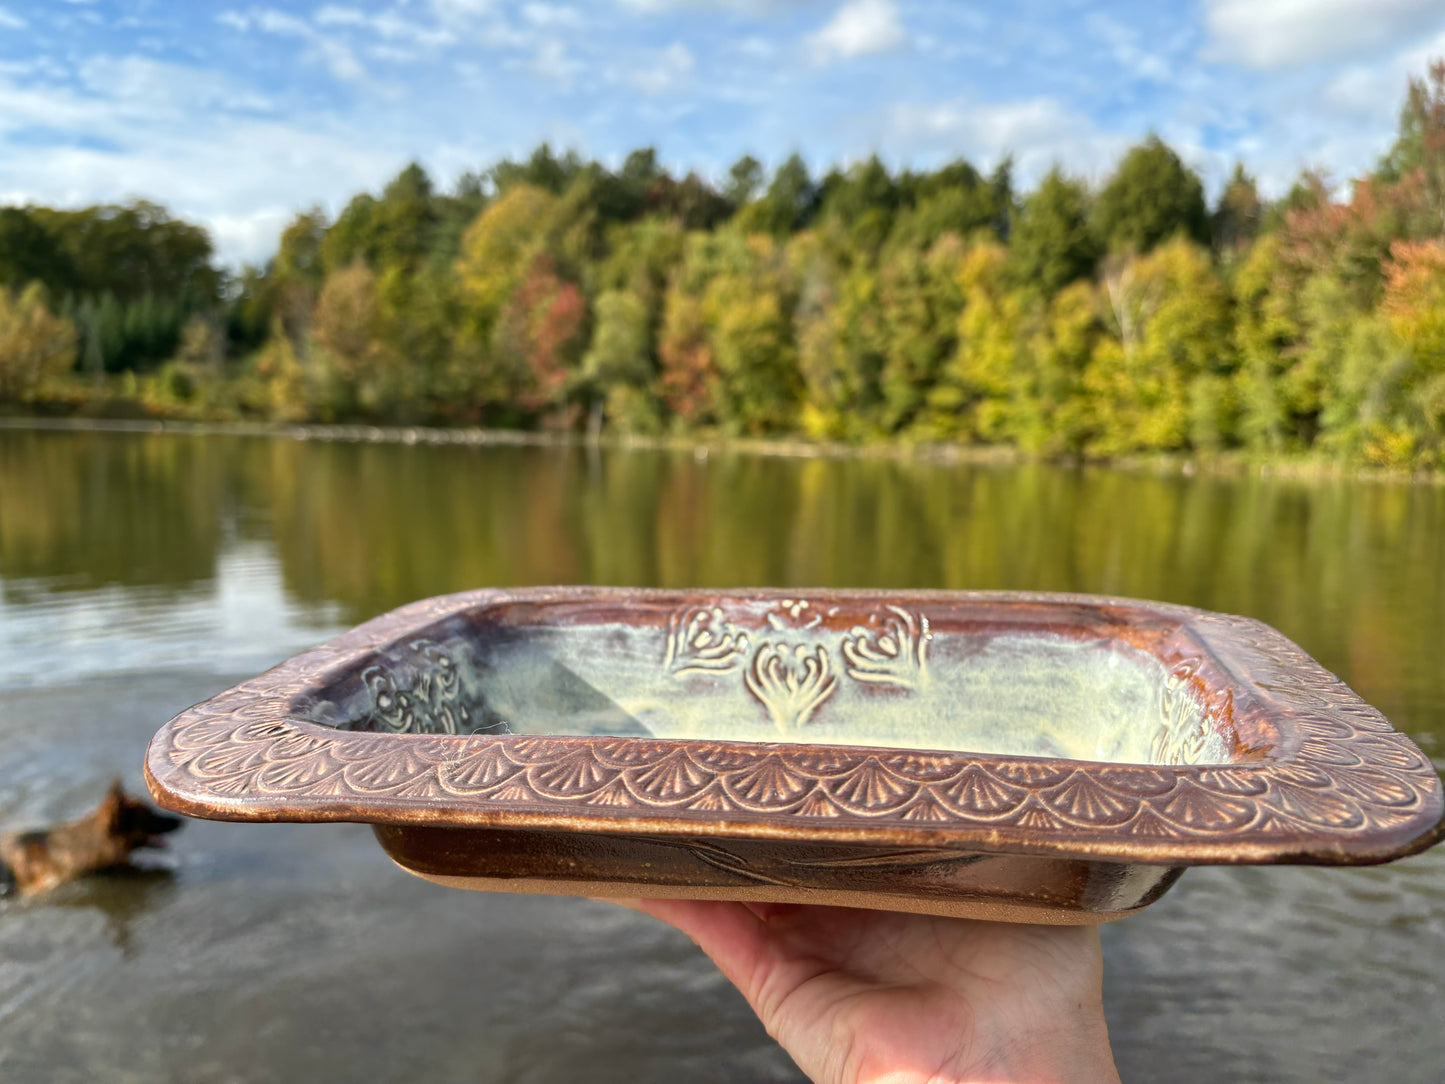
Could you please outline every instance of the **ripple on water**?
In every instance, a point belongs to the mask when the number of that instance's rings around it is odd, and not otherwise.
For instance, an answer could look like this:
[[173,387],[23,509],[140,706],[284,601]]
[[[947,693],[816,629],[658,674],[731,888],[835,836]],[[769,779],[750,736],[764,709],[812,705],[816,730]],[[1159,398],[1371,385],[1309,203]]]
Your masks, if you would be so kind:
[[[1259,617],[1290,635],[1415,737],[1445,769],[1445,681],[1437,646],[1445,604],[1445,488],[1152,477],[1099,470],[983,469],[918,463],[610,453],[340,445],[262,440],[3,433],[0,447],[0,818],[7,825],[77,814],[116,773],[138,788],[141,749],[163,719],[354,621],[422,596],[492,584],[574,582],[1015,588],[1103,592],[1174,601]],[[408,878],[385,861],[366,827],[191,824],[174,838],[173,877],[90,880],[39,904],[0,904],[0,1080],[22,1084],[176,1081],[197,1084],[426,1079],[429,1083],[802,1079],[735,994],[684,938],[643,917],[585,901],[461,894]],[[1226,1080],[1430,1082],[1445,1080],[1445,847],[1380,870],[1196,869],[1143,914],[1105,928],[1108,1017],[1125,1080],[1183,1083]]]
[[0,689],[68,684],[104,674],[152,671],[166,667],[216,669],[247,673],[266,668],[340,630],[336,607],[299,604],[286,593],[272,549],[256,542],[224,549],[217,558],[214,578],[184,586],[123,586],[76,587],[61,579],[2,581],[0,593]]
[[[1399,865],[1355,870],[1219,868],[1192,869],[1159,905],[1114,927],[1106,927],[1106,1004],[1124,1078],[1157,1079],[1159,1051],[1169,1049],[1169,1081],[1237,1079],[1435,1081],[1445,1060],[1445,1036],[1419,1025],[1441,1002],[1445,969],[1445,852],[1436,850]],[[1284,1036],[1309,1036],[1308,1042],[1284,1041]]]

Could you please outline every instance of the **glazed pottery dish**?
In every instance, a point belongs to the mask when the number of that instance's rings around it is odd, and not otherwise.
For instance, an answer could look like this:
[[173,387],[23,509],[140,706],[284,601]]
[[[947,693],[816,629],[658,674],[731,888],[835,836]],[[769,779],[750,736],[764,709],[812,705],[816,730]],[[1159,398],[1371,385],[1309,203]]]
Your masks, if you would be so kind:
[[388,855],[409,872],[446,885],[501,891],[816,903],[1028,922],[1089,923],[1119,918],[1153,902],[1192,864],[1379,864],[1420,850],[1438,838],[1443,792],[1430,762],[1409,739],[1283,635],[1254,620],[1159,603],[1093,596],[976,592],[706,590],[697,592],[576,587],[477,591],[418,602],[371,621],[176,716],[159,731],[148,750],[147,779],[157,802],[182,814],[228,820],[369,822]]

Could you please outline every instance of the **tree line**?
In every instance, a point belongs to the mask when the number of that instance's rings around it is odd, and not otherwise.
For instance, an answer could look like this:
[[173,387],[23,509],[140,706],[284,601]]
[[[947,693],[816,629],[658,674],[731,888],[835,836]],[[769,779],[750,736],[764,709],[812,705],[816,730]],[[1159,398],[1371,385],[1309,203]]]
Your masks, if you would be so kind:
[[1153,135],[1127,152],[1098,187],[1055,167],[1031,192],[1017,192],[1008,160],[988,174],[961,160],[932,171],[892,171],[876,157],[815,177],[797,154],[769,174],[754,157],[740,158],[721,183],[667,172],[651,149],[632,152],[618,170],[543,145],[524,160],[505,160],[440,192],[422,167],[409,165],[378,194],[358,194],[336,218],[308,210],[285,227],[272,260],[230,276],[216,269],[207,234],[148,203],[65,211],[34,207],[0,208],[0,398],[34,411],[135,409],[172,416],[481,425],[646,434],[686,432],[1009,445],[1038,455],[1103,457],[1155,452],[1309,454],[1399,468],[1445,468],[1445,62],[1410,83],[1393,148],[1342,194],[1319,172],[1305,172],[1281,200],[1265,201],[1241,165],[1210,207],[1199,176]]

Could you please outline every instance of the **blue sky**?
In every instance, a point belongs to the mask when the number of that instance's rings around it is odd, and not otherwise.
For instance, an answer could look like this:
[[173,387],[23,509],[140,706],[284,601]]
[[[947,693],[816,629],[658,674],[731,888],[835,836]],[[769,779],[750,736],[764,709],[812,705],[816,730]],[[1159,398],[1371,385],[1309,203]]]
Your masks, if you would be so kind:
[[552,0],[191,0],[0,0],[0,201],[74,205],[146,195],[210,227],[225,261],[264,259],[289,215],[316,202],[334,213],[357,191],[376,188],[412,158],[426,164],[440,183],[546,140],[616,163],[634,146],[654,145],[669,166],[719,175],[744,151],[773,164],[795,149],[820,168],[876,152],[895,165],[929,166],[962,154],[986,169],[1010,151],[1025,187],[1056,160],[1090,178],[1102,178],[1123,148],[1155,129],[1216,186],[1238,157],[1276,194],[1305,166],[1323,166],[1341,181],[1369,167],[1389,143],[1408,77],[1445,52],[1445,0],[1113,0],[1106,2],[891,0]]

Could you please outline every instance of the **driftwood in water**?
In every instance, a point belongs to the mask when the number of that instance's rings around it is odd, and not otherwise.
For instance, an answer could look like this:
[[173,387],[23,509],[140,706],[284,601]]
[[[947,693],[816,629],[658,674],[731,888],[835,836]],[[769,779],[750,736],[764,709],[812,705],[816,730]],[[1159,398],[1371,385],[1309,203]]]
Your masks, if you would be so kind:
[[22,895],[35,895],[97,870],[128,866],[131,854],[138,849],[164,847],[162,836],[180,827],[182,819],[159,812],[145,802],[128,796],[116,780],[96,809],[81,818],[51,828],[8,833],[0,837],[0,880],[7,881]]

